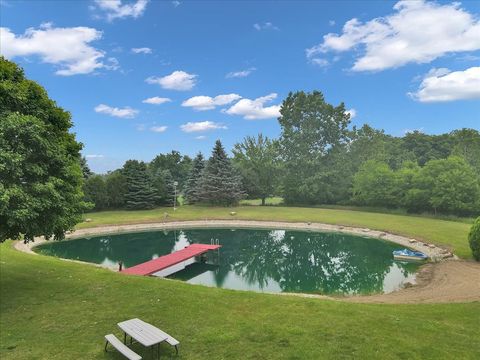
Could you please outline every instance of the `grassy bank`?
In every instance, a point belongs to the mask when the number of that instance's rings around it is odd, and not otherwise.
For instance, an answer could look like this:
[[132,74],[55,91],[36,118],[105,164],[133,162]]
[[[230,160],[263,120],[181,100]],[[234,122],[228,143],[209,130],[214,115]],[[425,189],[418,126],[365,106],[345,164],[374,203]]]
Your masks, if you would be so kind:
[[[152,210],[138,211],[109,211],[90,213],[85,216],[92,221],[79,224],[77,228],[82,228],[106,225],[155,222],[166,221],[216,219],[266,220],[277,221],[304,222],[319,222],[331,224],[339,224],[348,226],[367,227],[372,229],[381,230],[412,237],[449,248],[459,256],[465,258],[470,258],[471,254],[467,239],[468,233],[471,225],[469,223],[429,218],[391,214],[385,214],[344,209],[328,209],[273,206],[264,207],[256,206],[242,206],[231,209],[216,207],[182,206],[175,212],[170,208],[160,208]],[[230,211],[235,211],[237,215],[231,216]],[[167,212],[168,217],[164,218]]]
[[[163,328],[181,341],[180,354],[177,358],[172,347],[161,345],[162,358],[195,359],[331,359],[363,358],[374,359],[437,359],[441,358],[476,359],[480,358],[480,349],[476,346],[480,335],[480,303],[420,305],[389,305],[355,304],[332,301],[224,290],[190,285],[175,281],[119,275],[110,271],[39,255],[25,254],[12,249],[10,243],[0,245],[0,345],[0,358],[4,360],[41,359],[122,359],[117,353],[103,353],[103,335],[112,332],[120,336],[116,323],[132,317],[139,317]],[[141,352],[142,348],[136,345],[135,350]]]

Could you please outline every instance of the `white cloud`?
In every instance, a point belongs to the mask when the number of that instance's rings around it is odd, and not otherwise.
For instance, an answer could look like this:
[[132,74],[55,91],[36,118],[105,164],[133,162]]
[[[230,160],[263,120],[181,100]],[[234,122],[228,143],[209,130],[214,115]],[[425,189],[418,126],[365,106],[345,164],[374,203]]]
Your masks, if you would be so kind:
[[150,54],[152,53],[152,49],[147,47],[142,47],[140,48],[133,48],[130,50],[134,53],[139,54]]
[[181,2],[177,0],[173,0],[175,1],[171,1],[171,3],[175,8],[179,6],[180,4],[181,6]]
[[154,126],[150,128],[151,131],[159,133],[162,133],[166,131],[168,127],[166,126]]
[[169,98],[157,97],[150,97],[152,98],[148,98],[142,101],[142,103],[152,104],[154,105],[158,105],[173,101]]
[[213,98],[209,96],[195,96],[184,101],[182,104],[183,107],[191,107],[195,110],[200,111],[211,110],[218,106],[221,106],[229,104],[241,98],[241,96],[237,94],[231,94],[219,95]]
[[325,59],[321,58],[314,58],[310,59],[310,61],[311,63],[320,67],[325,67],[329,65],[329,61]]
[[346,111],[346,113],[350,115],[350,119],[352,119],[356,117],[357,113],[356,109],[353,108]]
[[269,102],[277,98],[277,93],[272,93],[266,96],[257,98],[253,100],[249,99],[242,99],[225,111],[227,114],[234,115],[239,115],[244,117],[244,119],[250,120],[271,118],[280,117],[280,105],[275,105],[264,107],[265,103]]
[[[43,23],[39,29],[28,28],[23,35],[16,35],[9,29],[4,27],[0,27],[0,36],[1,40],[0,53],[7,58],[12,58],[20,56],[38,56],[43,62],[59,66],[56,74],[66,76],[81,74],[87,74],[101,68],[111,69],[111,64],[101,62],[104,57],[104,52],[89,45],[92,42],[98,40],[102,37],[102,32],[93,28],[85,27],[59,28],[54,28],[51,23]],[[109,62],[116,61],[116,58],[109,58]]]
[[227,129],[227,127],[219,123],[217,123],[210,121],[204,121],[202,122],[189,122],[180,126],[181,130],[188,133],[195,132],[200,132],[219,129]]
[[352,71],[378,71],[386,69],[399,67],[409,63],[428,63],[448,53],[472,51],[480,49],[480,20],[460,7],[460,3],[456,2],[442,5],[435,2],[401,0],[394,5],[394,13],[388,16],[376,18],[364,23],[355,18],[346,22],[341,34],[330,33],[324,36],[322,43],[306,50],[307,57],[312,58],[331,51],[342,52],[353,50],[360,54],[353,66]]
[[104,155],[100,154],[88,154],[90,155],[85,155],[85,158],[89,159],[98,158],[104,158]]
[[334,26],[336,24],[335,20],[329,20],[328,24],[329,22],[329,26]]
[[451,72],[447,69],[434,69],[429,72],[422,81],[417,92],[408,94],[413,98],[421,102],[442,102],[458,100],[476,99],[480,99],[480,67],[472,67],[462,71]]
[[118,19],[129,17],[137,18],[143,14],[149,1],[150,0],[138,0],[135,2],[130,3],[122,4],[122,0],[95,0],[95,4],[98,9],[104,13],[108,21],[112,21],[115,19],[120,18]]
[[194,138],[198,140],[203,140],[207,138],[205,135],[201,135]]
[[123,108],[111,107],[107,105],[103,104],[100,104],[94,108],[95,112],[109,115],[114,117],[127,118],[133,118],[137,115],[139,111],[135,109],[128,107]]
[[244,70],[232,72],[230,72],[224,77],[229,78],[241,78],[249,76],[252,72],[256,70],[256,68],[252,67],[251,68]]
[[158,84],[163,88],[172,90],[185,91],[190,90],[196,85],[196,81],[197,75],[188,73],[184,71],[174,71],[169,75],[162,77],[156,77],[152,76],[146,79],[145,81],[150,84]]
[[276,26],[272,24],[274,23],[269,22],[266,22],[262,23],[256,23],[252,26],[258,31],[265,30],[274,30],[278,31],[280,29]]

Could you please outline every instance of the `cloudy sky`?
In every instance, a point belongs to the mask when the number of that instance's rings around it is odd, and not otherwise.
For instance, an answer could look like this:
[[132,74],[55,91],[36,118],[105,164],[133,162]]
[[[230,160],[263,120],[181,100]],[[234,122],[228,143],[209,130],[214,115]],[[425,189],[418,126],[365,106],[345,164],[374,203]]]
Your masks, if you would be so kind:
[[78,139],[85,144],[83,152],[94,171],[103,172],[120,167],[129,157],[149,161],[158,153],[175,149],[193,156],[199,149],[208,155],[215,139],[221,139],[228,149],[245,136],[261,132],[272,137],[278,136],[280,128],[276,120],[282,99],[291,91],[316,89],[323,92],[328,102],[335,104],[344,101],[355,125],[369,124],[397,136],[416,129],[435,134],[463,127],[480,129],[480,1],[453,2],[399,1],[333,1],[277,2],[106,0],[76,1],[40,1],[0,0],[1,21],[0,38],[0,53],[24,67],[27,76],[41,83],[58,104],[72,113]]

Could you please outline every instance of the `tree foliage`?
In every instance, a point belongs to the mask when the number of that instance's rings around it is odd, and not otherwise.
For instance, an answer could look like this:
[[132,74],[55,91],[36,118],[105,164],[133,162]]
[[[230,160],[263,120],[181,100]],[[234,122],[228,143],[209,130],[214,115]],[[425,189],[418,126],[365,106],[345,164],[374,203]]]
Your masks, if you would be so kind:
[[267,137],[260,134],[256,137],[258,138],[247,136],[242,143],[237,143],[233,150],[234,156],[233,160],[241,175],[243,186],[250,198],[260,198],[263,206],[265,203],[265,199],[269,196],[273,195],[278,183],[279,168],[278,161],[278,152],[276,144]]
[[150,173],[154,176],[160,171],[164,171],[168,170],[173,180],[178,182],[179,190],[182,190],[185,183],[188,177],[192,164],[192,160],[189,156],[185,155],[181,155],[181,153],[177,151],[171,151],[170,153],[157,155],[149,164],[148,166]]
[[214,147],[212,154],[205,167],[198,185],[197,195],[200,202],[214,205],[229,206],[237,204],[245,195],[242,189],[240,176],[236,173],[219,139],[217,140]]
[[343,102],[336,107],[326,102],[322,93],[318,91],[307,93],[303,91],[289,94],[282,104],[279,121],[282,131],[280,139],[280,147],[285,173],[283,180],[284,195],[286,203],[318,203],[325,199],[331,198],[330,194],[326,193],[325,183],[338,175],[334,168],[327,169],[325,163],[336,148],[342,146],[347,142],[349,134],[347,127],[350,121]]
[[173,206],[174,202],[175,193],[174,182],[173,178],[169,170],[158,169],[157,173],[153,176],[152,180],[152,184],[156,192],[156,205],[160,205]]
[[473,224],[469,234],[469,244],[472,251],[472,254],[475,260],[480,261],[480,217],[478,217]]
[[200,200],[198,194],[198,186],[203,170],[205,166],[205,161],[202,153],[198,153],[196,157],[194,158],[191,169],[184,187],[184,196],[186,204],[195,204]]
[[136,160],[128,160],[123,167],[122,172],[126,179],[127,191],[125,195],[125,200],[126,208],[130,210],[149,209],[154,207],[158,197],[152,183],[151,176],[147,170],[147,166],[144,162],[140,162]]
[[86,179],[83,190],[85,195],[85,201],[89,202],[94,204],[94,210],[102,210],[108,207],[109,203],[108,195],[106,186],[106,182],[103,176],[99,175],[92,175]]
[[80,162],[80,151],[82,146],[69,131],[72,126],[71,115],[57,105],[40,85],[33,81],[26,79],[22,69],[15,64],[0,57],[0,232],[0,242],[9,238],[16,239],[23,236],[26,243],[37,236],[53,237],[57,239],[63,238],[66,231],[71,230],[81,219],[81,213],[89,207],[83,200],[82,184],[83,178]]

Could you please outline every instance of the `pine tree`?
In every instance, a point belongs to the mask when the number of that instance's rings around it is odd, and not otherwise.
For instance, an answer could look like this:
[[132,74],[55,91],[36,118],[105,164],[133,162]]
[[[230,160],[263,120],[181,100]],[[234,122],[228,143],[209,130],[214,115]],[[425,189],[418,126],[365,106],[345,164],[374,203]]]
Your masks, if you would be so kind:
[[218,205],[228,206],[237,204],[239,200],[246,195],[242,190],[241,185],[241,178],[235,171],[230,161],[225,152],[220,140],[217,140],[214,147],[212,154],[206,165],[199,182],[196,193],[200,202]]
[[186,182],[184,192],[184,196],[186,203],[191,204],[196,204],[199,200],[197,193],[199,180],[200,180],[202,172],[205,166],[205,161],[202,153],[198,153],[193,162],[192,167]]
[[155,190],[156,194],[156,204],[161,205],[173,206],[175,193],[174,184],[174,180],[169,170],[163,170],[159,169],[156,173],[153,178],[153,186]]
[[153,188],[151,178],[148,173],[146,163],[133,160],[128,160],[123,167],[123,172],[127,181],[127,192],[125,195],[126,208],[131,210],[144,209],[150,209],[154,207],[157,197],[155,189]]

